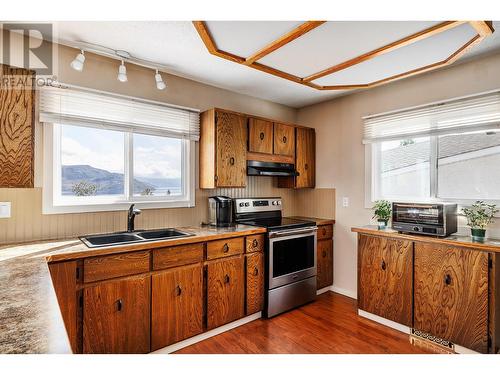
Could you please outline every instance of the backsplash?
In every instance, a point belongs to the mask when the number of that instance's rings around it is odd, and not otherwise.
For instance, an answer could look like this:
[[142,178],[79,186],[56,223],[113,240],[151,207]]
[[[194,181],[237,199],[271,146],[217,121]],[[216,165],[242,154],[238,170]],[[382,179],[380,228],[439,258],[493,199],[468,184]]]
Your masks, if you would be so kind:
[[[88,234],[112,232],[126,229],[126,211],[120,211],[70,214],[42,215],[42,188],[26,189],[19,189],[1,188],[0,193],[0,201],[12,201],[11,219],[0,219],[0,244],[50,239],[73,238],[77,236]],[[277,188],[274,179],[269,177],[248,177],[247,188],[229,189],[196,190],[196,206],[192,208],[158,209],[152,209],[144,210],[136,219],[136,228],[152,229],[154,228],[195,225],[207,220],[208,211],[207,198],[213,195],[227,195],[234,198],[239,197],[258,197],[281,196],[284,202],[284,215],[288,216],[297,215],[311,215],[329,218],[335,218],[335,207],[325,206],[322,197],[326,195],[334,197],[335,189],[314,189],[298,190]]]

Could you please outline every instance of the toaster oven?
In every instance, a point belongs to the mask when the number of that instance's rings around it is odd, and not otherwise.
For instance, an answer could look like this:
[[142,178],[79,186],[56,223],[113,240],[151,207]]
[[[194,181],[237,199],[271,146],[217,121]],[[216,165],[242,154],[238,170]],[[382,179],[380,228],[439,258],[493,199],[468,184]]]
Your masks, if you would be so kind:
[[409,203],[393,202],[392,207],[392,228],[403,233],[415,233],[434,236],[449,236],[457,231],[457,204],[447,203],[432,203],[428,204],[422,203]]

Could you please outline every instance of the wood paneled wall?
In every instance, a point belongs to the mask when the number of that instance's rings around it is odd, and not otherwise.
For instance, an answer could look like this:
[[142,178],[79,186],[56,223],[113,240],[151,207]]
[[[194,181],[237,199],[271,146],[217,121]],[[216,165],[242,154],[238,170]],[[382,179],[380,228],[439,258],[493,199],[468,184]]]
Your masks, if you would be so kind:
[[[42,189],[10,189],[0,189],[0,201],[12,201],[11,219],[0,219],[0,244],[49,239],[73,238],[79,235],[110,232],[126,229],[126,211],[47,215],[42,215]],[[208,213],[207,198],[212,195],[227,195],[233,197],[252,197],[281,196],[284,201],[284,214],[288,216],[297,215],[311,215],[318,217],[334,218],[335,189],[314,189],[301,191],[290,189],[281,189],[274,186],[273,178],[267,177],[250,177],[247,182],[247,187],[242,189],[230,189],[196,190],[196,206],[192,208],[162,209],[156,209],[144,210],[142,214],[136,218],[136,228],[155,228],[176,226],[195,225],[207,219]]]

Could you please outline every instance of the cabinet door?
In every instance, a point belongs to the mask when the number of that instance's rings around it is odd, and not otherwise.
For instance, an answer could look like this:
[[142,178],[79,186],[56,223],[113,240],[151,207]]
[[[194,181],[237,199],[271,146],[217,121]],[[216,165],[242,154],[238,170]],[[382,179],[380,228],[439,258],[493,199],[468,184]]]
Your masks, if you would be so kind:
[[246,183],[246,149],[247,139],[246,118],[236,114],[228,113],[220,111],[216,113],[216,131],[217,135],[216,152],[216,167],[217,165],[216,184],[219,187],[245,187]]
[[273,154],[273,123],[268,121],[258,119],[250,118],[248,131],[249,137],[249,152],[255,152]]
[[104,282],[95,286],[85,288],[83,295],[84,300],[83,313],[83,353],[146,353],[150,351],[150,276],[145,277],[109,282]]
[[296,177],[295,186],[297,188],[315,187],[315,133],[314,129],[300,128],[296,128],[296,168],[300,175]]
[[488,298],[488,254],[484,252],[428,243],[415,243],[415,288],[414,297],[415,301],[414,322],[414,328],[479,352],[487,352]]
[[317,289],[324,288],[333,284],[333,240],[329,239],[324,240],[319,240],[317,243]]
[[295,155],[295,127],[278,123],[274,123],[274,154],[280,155],[291,156]]
[[390,239],[381,237],[360,235],[358,242],[358,308],[371,313],[407,326],[411,326],[412,298],[413,242]]
[[245,283],[244,266],[244,258],[240,257],[222,261],[209,263],[207,266],[208,275],[207,286],[207,328],[212,329],[243,317],[244,313],[244,287]]
[[264,291],[264,255],[260,252],[255,252],[246,256],[246,284],[247,288],[246,299],[246,314],[249,315],[260,311],[263,309]]
[[156,350],[195,335],[201,333],[203,329],[203,269],[202,265],[197,265],[177,268],[163,273],[152,275],[152,308],[151,315],[152,335],[151,340],[152,350]]

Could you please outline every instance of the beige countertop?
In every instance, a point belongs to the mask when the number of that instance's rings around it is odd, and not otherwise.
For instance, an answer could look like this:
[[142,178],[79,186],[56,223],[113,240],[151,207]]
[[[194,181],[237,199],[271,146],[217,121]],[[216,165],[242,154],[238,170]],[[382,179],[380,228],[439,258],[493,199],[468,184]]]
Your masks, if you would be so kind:
[[194,234],[186,238],[132,244],[121,246],[94,248],[88,248],[79,240],[58,240],[0,246],[0,354],[9,353],[70,353],[71,349],[57,301],[48,267],[47,262],[65,260],[144,249],[148,249],[248,235],[267,232],[265,228],[237,225],[229,228],[193,227],[176,228]]
[[447,237],[440,237],[421,235],[403,234],[390,228],[380,229],[375,225],[368,225],[366,226],[350,228],[352,232],[395,238],[403,239],[412,241],[429,242],[469,248],[491,252],[500,252],[500,239],[487,239],[483,242],[477,242],[472,240],[471,236],[452,235]]

